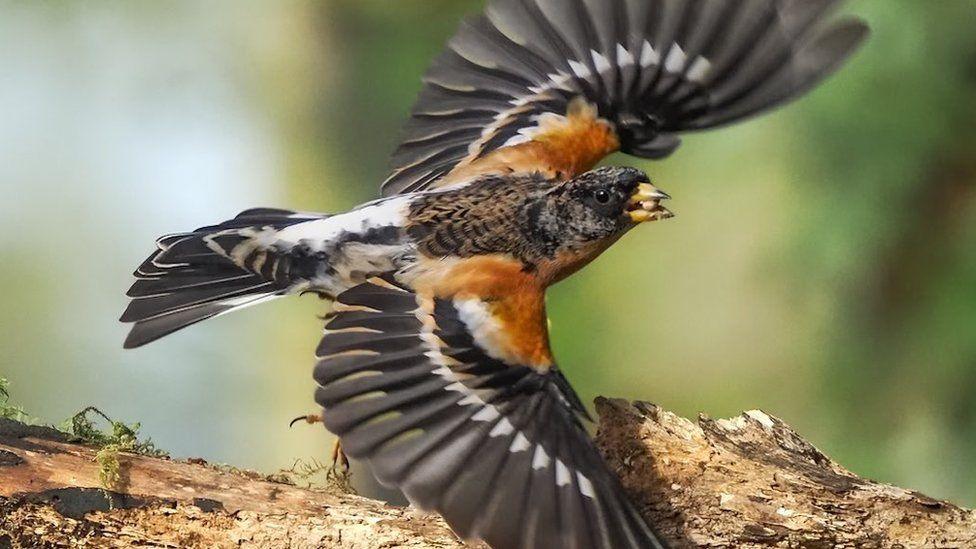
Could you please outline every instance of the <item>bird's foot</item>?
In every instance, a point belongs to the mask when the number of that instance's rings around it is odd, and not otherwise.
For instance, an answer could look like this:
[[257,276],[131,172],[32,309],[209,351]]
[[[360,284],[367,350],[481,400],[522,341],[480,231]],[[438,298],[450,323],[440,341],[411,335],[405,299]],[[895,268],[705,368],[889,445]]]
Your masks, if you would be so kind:
[[289,427],[293,427],[297,422],[303,421],[309,424],[323,423],[323,419],[322,415],[318,414],[310,414],[308,415],[300,416],[295,418],[289,423]]
[[332,452],[332,472],[344,476],[348,476],[350,473],[350,463],[348,458],[342,449],[342,445],[340,440],[336,438]]
[[[348,477],[350,473],[350,463],[348,458],[342,449],[342,445],[340,440],[336,438],[331,455],[331,468],[329,474],[330,476],[335,475],[343,477]],[[323,423],[323,418],[321,414],[307,414],[309,415],[300,416],[294,419],[290,422],[289,427],[294,426],[297,422],[303,421],[310,425],[318,423]]]

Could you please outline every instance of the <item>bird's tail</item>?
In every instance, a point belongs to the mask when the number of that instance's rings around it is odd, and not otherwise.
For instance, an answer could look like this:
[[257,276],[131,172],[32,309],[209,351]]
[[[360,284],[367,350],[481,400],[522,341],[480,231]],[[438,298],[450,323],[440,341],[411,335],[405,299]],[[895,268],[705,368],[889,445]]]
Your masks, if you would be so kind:
[[256,209],[244,212],[233,219],[218,225],[200,228],[192,232],[169,235],[157,240],[157,249],[134,273],[137,279],[126,295],[133,299],[119,320],[134,324],[124,344],[126,348],[139,347],[195,323],[235,310],[260,303],[299,290],[294,270],[294,258],[281,253],[295,244],[280,242],[277,237],[281,230],[293,225],[323,217],[272,209]]

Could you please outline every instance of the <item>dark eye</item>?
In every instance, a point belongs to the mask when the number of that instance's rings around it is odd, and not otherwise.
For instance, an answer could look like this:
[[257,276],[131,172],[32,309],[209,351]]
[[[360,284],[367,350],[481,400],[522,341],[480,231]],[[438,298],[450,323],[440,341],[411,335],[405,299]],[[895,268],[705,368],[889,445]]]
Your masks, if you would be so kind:
[[600,204],[607,204],[610,202],[611,196],[610,192],[606,190],[601,189],[594,192],[594,199]]

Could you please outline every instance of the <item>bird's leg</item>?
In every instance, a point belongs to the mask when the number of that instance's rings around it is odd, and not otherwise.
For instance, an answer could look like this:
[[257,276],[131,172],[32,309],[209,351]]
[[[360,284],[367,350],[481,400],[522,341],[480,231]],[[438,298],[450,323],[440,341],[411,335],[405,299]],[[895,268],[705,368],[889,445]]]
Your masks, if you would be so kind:
[[[337,471],[343,474],[347,474],[350,468],[350,463],[342,448],[341,441],[337,438],[334,444],[331,455],[332,463],[332,471]],[[318,423],[323,423],[323,418],[321,414],[309,414],[304,416],[300,416],[292,420],[289,425],[290,428],[296,423],[303,421],[310,425]]]
[[337,438],[335,441],[332,452],[332,466],[334,471],[338,462],[342,472],[348,472],[350,468],[350,464],[348,458],[342,449],[341,441]]
[[300,416],[294,419],[289,423],[289,427],[293,427],[295,423],[297,423],[300,421],[305,421],[308,425],[319,423],[323,423],[323,418],[321,414],[310,414],[308,415]]

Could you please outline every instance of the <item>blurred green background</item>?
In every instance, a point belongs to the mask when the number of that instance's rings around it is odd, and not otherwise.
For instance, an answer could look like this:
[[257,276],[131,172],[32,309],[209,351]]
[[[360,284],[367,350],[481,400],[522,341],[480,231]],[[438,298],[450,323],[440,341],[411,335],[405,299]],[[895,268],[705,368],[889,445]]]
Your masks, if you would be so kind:
[[[211,321],[137,351],[121,351],[126,327],[116,322],[132,272],[161,234],[209,224],[256,205],[339,212],[374,196],[423,70],[462,17],[482,4],[474,0],[196,1],[169,2],[0,2],[0,288],[0,375],[11,379],[13,399],[47,422],[57,422],[91,403],[122,420],[142,422],[144,433],[177,456],[195,456],[268,471],[289,466],[295,458],[327,457],[330,436],[318,427],[286,428],[291,417],[314,411],[310,373],[324,305],[312,298],[283,301]],[[685,415],[727,416],[758,407],[787,420],[819,447],[859,474],[971,505],[976,504],[976,37],[976,3],[969,0],[853,0],[847,8],[870,21],[875,35],[851,66],[799,104],[748,124],[688,138],[679,153],[663,163],[638,162],[673,196],[677,219],[636,230],[590,267],[550,292],[554,345],[564,370],[587,401],[600,394],[654,401]]]

